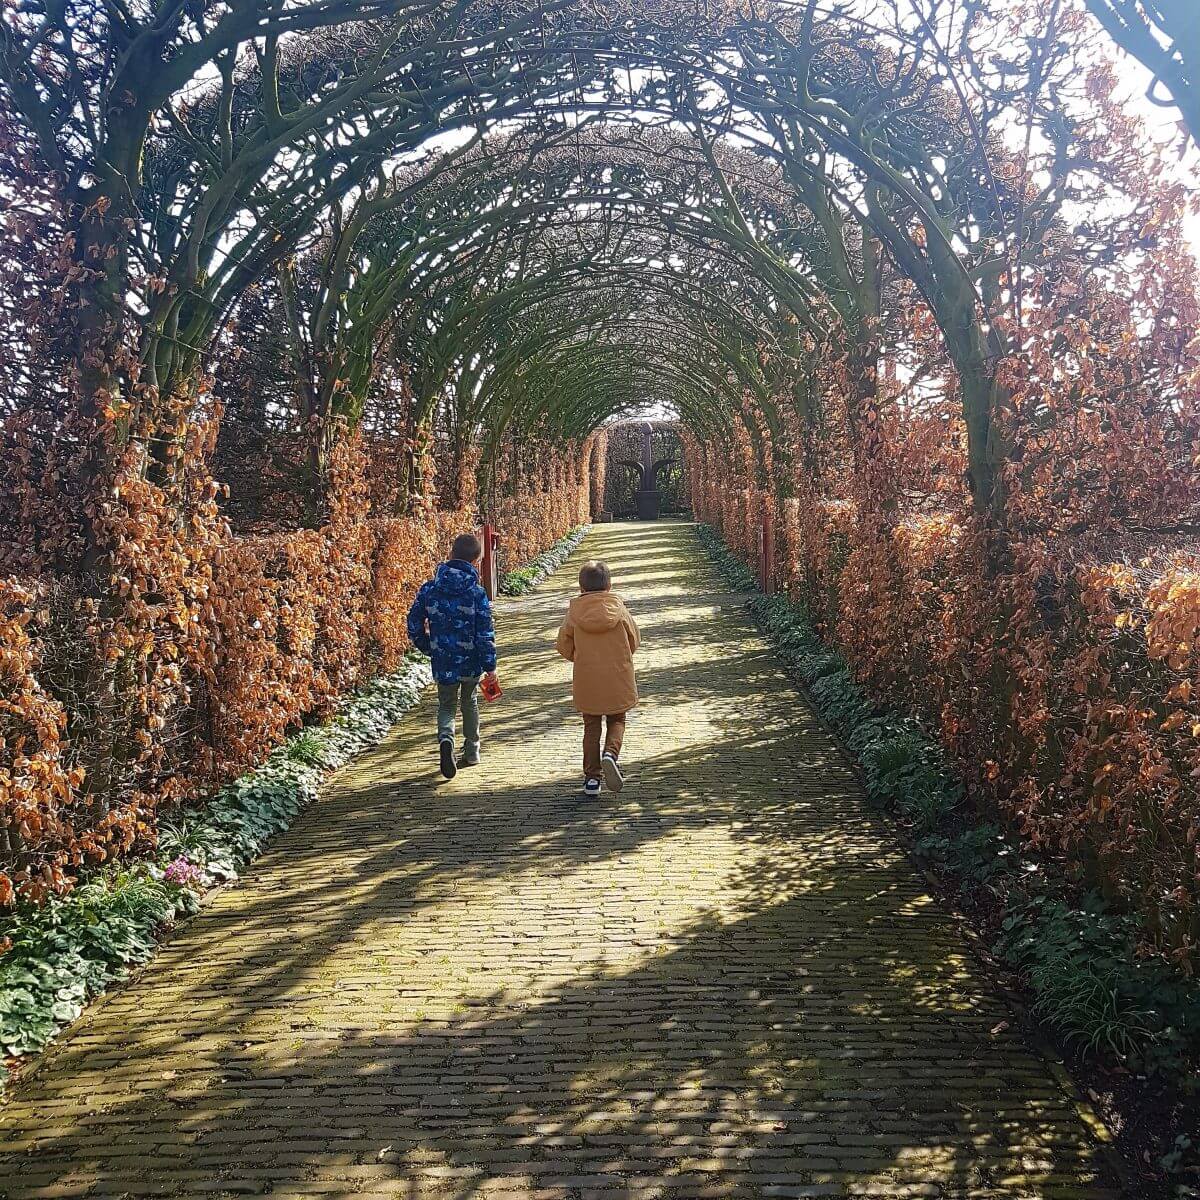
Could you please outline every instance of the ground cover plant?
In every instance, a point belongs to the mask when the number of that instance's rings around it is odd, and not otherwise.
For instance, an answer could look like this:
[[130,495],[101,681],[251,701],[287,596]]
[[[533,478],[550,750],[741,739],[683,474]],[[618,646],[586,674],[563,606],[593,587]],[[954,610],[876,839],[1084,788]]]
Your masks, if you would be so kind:
[[505,574],[500,583],[500,593],[509,596],[521,596],[534,589],[564,563],[583,540],[589,530],[590,525],[579,525],[527,565]]
[[[929,867],[953,899],[975,917],[997,959],[1015,972],[1028,994],[1032,1008],[1073,1056],[1116,1071],[1142,1087],[1120,1097],[1128,1110],[1111,1114],[1117,1122],[1137,1121],[1125,1134],[1126,1149],[1151,1150],[1150,1173],[1186,1188],[1197,1182],[1200,1160],[1193,1151],[1200,1140],[1196,1119],[1200,1090],[1200,985],[1163,955],[1146,956],[1136,915],[1121,912],[1094,892],[1080,892],[1058,863],[1034,852],[968,800],[963,784],[939,743],[911,717],[875,703],[854,678],[843,655],[820,639],[805,608],[784,594],[763,595],[752,572],[707,525],[697,527],[701,544],[734,589],[751,593],[748,609],[854,760],[870,798],[901,820],[916,858]],[[1155,1121],[1167,1117],[1166,1127],[1146,1127],[1150,1099]]]
[[432,676],[427,662],[413,658],[347,697],[332,718],[300,730],[256,768],[224,787],[205,804],[177,809],[160,821],[156,853],[135,863],[102,866],[92,871],[67,895],[50,897],[42,905],[23,904],[0,919],[0,1048],[7,1057],[20,1057],[39,1051],[94,998],[152,956],[162,936],[179,920],[195,912],[208,889],[232,880],[316,798],[327,775],[382,739],[406,711],[416,704]]

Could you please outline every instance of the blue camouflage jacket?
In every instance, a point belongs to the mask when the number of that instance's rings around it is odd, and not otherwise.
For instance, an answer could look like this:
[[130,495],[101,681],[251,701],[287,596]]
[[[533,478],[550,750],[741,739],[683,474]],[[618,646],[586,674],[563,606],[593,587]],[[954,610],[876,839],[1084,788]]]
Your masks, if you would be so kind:
[[474,567],[465,561],[450,560],[439,565],[433,579],[422,585],[408,614],[407,631],[412,644],[431,658],[434,677],[440,683],[451,683],[466,678],[474,678],[496,669],[496,652],[492,608]]

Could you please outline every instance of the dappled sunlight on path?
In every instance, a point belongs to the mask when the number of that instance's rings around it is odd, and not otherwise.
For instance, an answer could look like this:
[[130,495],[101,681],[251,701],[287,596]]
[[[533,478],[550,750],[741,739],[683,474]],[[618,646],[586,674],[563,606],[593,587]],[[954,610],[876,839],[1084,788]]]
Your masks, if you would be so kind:
[[579,730],[552,639],[579,556],[540,593],[501,608],[503,701],[485,711],[484,765],[438,781],[430,698],[379,748],[343,772],[327,795],[249,873],[176,937],[139,979],[95,1008],[17,1091],[0,1132],[0,1171],[7,1196],[230,1194],[423,1197],[752,1196],[1108,1197],[1098,1156],[1072,1098],[1030,1049],[809,711],[705,564],[687,524],[599,526],[583,550],[608,559],[646,638],[639,674],[645,702],[629,721],[626,791],[591,802],[579,795]]

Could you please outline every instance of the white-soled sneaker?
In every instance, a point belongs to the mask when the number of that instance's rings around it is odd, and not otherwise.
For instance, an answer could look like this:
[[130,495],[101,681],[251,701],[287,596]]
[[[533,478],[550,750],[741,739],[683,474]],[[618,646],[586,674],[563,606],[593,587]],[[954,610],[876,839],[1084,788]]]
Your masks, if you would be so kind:
[[601,791],[601,782],[597,779],[589,779],[584,782],[583,794],[588,797],[596,797],[600,795]]
[[605,783],[611,792],[620,792],[623,786],[623,777],[616,759],[612,754],[605,754],[602,759],[602,766]]

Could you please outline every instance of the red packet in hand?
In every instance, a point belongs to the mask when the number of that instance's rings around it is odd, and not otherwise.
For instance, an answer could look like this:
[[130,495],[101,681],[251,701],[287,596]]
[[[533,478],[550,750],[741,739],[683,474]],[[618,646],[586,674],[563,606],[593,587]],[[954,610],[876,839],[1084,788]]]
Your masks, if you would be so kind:
[[484,676],[481,685],[481,693],[484,699],[489,703],[499,698],[503,693],[496,676],[490,674]]

